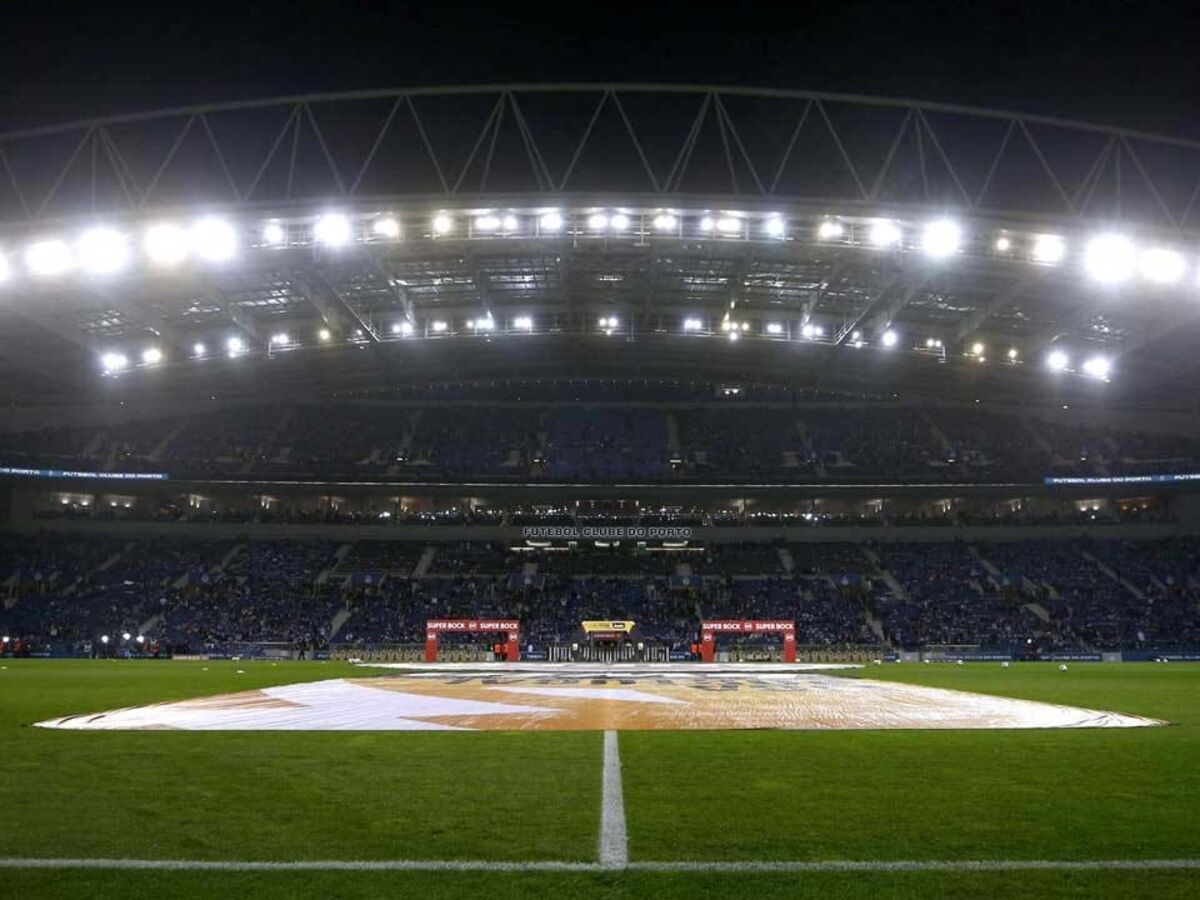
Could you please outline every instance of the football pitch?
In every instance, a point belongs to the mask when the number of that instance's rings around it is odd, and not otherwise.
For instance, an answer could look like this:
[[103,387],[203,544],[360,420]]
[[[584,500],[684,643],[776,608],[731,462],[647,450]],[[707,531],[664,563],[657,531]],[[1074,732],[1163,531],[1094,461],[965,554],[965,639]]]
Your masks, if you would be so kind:
[[338,663],[2,660],[0,678],[0,881],[5,896],[127,896],[131,894],[368,897],[523,896],[538,892],[615,896],[899,896],[1025,894],[1036,896],[1196,896],[1200,873],[1200,664],[1076,664],[1063,673],[1053,664],[890,665],[829,676],[877,679],[1131,714],[1169,721],[1170,727],[996,730],[412,731],[69,731],[29,727],[49,718],[371,673]]

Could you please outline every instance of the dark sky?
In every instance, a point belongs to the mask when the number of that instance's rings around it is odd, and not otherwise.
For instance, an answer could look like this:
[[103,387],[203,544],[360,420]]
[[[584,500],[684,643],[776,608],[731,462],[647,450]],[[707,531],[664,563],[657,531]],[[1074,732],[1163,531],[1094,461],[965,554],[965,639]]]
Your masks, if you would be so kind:
[[0,130],[93,115],[282,93],[499,81],[651,81],[779,86],[943,100],[1069,116],[1200,137],[1200,4],[1119,2],[928,3],[782,2],[789,12],[732,0],[719,4],[499,3],[487,8],[448,3],[271,3],[248,0],[235,4],[63,4],[10,0],[4,11],[4,52],[0,62]]

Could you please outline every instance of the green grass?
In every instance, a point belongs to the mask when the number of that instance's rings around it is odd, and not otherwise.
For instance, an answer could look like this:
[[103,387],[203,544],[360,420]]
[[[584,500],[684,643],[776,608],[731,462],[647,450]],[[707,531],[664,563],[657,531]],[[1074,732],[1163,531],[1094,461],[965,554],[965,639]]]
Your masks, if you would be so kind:
[[[350,674],[338,663],[3,661],[0,684],[0,856],[223,859],[595,859],[602,741],[598,733],[230,733],[46,731],[25,726],[47,717]],[[1200,849],[1200,665],[1074,665],[1067,674],[1048,664],[873,667],[856,675],[1142,714],[1170,720],[1172,728],[1119,730],[800,732],[626,732],[620,736],[631,855],[634,860],[1007,859],[1198,858]],[[1013,894],[1040,896],[1194,895],[1198,872],[831,873],[719,875],[660,873],[202,873],[0,870],[1,893],[17,896],[127,896],[153,892],[191,898],[233,892],[248,896],[520,896],[557,890],[583,896],[904,896]]]

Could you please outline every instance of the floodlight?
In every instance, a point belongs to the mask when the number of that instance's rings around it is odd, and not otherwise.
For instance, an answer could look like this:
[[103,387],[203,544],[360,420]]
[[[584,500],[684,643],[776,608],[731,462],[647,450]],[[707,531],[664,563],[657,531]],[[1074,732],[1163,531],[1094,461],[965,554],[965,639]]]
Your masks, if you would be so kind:
[[494,330],[495,324],[494,320],[490,314],[486,316],[477,318],[471,323],[475,330],[480,331],[490,331]]
[[902,237],[901,230],[895,222],[885,219],[879,219],[872,224],[869,234],[870,243],[877,247],[886,248],[898,245]]
[[285,244],[287,237],[286,231],[283,225],[277,221],[271,221],[264,226],[262,234],[263,240],[267,245],[278,246]]
[[290,336],[286,333],[275,333],[271,338],[271,344],[275,346],[286,346],[290,344]]
[[444,213],[440,213],[435,215],[432,221],[432,226],[435,234],[442,235],[448,234],[453,230],[454,222],[450,216]]
[[197,342],[193,347],[193,356],[197,358],[202,357],[206,354],[206,348],[205,344]]
[[818,226],[818,237],[823,240],[828,240],[840,237],[844,234],[844,227],[841,222],[833,220],[825,220]]
[[389,216],[374,220],[372,224],[372,229],[373,233],[382,238],[394,240],[400,237],[400,225],[397,219]]
[[615,213],[609,220],[609,225],[613,231],[622,231],[629,227],[629,217],[622,213]]
[[226,346],[229,356],[233,357],[245,351],[245,344],[241,337],[233,336],[226,341]]
[[313,236],[317,242],[330,247],[337,247],[344,246],[353,239],[353,227],[349,219],[344,215],[336,213],[331,213],[321,216],[315,223],[313,229]]
[[675,229],[678,223],[676,216],[668,213],[660,213],[654,217],[653,223],[656,229],[660,231],[671,231]]
[[0,283],[5,281],[11,276],[11,267],[7,257],[0,253]]
[[142,362],[146,365],[156,365],[163,361],[163,354],[161,350],[155,347],[150,347],[143,351],[142,356]]
[[979,356],[984,354],[986,348],[982,342],[974,342],[971,348],[972,355]]
[[74,257],[68,245],[59,239],[49,239],[33,243],[25,250],[25,262],[27,267],[33,274],[41,276],[52,276],[65,273],[74,266]]
[[1061,261],[1065,255],[1065,242],[1061,236],[1050,234],[1043,234],[1037,236],[1034,242],[1031,253],[1034,261],[1046,264],[1055,264]]
[[1007,356],[1010,361],[1016,361],[1019,356],[1019,352],[1017,348],[1013,347],[1007,351]]
[[768,217],[764,224],[764,230],[769,237],[780,238],[784,236],[785,230],[785,224],[782,217],[777,215],[773,215]]
[[855,330],[851,336],[851,344],[857,349],[863,346],[862,332],[859,330]]
[[501,226],[501,221],[499,217],[492,214],[485,214],[477,217],[474,221],[474,226],[476,230],[484,232],[493,232],[499,230]]
[[898,341],[898,334],[892,329],[888,329],[881,335],[881,341],[884,347],[889,348],[895,347]]
[[779,323],[772,322],[766,325],[766,330],[768,334],[775,335],[779,335],[783,333],[783,326]]
[[442,320],[437,320],[432,323],[432,330],[436,333],[444,333],[448,328],[448,323]]
[[330,329],[326,328],[321,328],[318,332],[318,337],[320,341],[325,342],[329,341],[332,336]]
[[102,367],[106,373],[112,373],[120,371],[126,368],[129,363],[128,359],[125,355],[120,353],[111,352],[103,355],[101,359]]
[[733,216],[722,216],[716,220],[715,225],[717,230],[724,234],[732,235],[741,233],[743,229],[743,220]]
[[1085,269],[1095,280],[1110,284],[1116,284],[1126,281],[1133,273],[1136,262],[1136,253],[1133,243],[1126,237],[1116,234],[1103,234],[1091,239],[1086,247],[1084,261]]
[[1177,282],[1182,278],[1185,268],[1184,257],[1178,251],[1162,248],[1151,248],[1142,253],[1139,262],[1140,271],[1147,280],[1162,284],[1168,284]]
[[1012,244],[1011,239],[1007,236],[1002,235],[995,241],[995,248],[997,252],[1006,253],[1010,251]]
[[730,341],[737,341],[740,336],[740,332],[736,328],[729,331],[729,335],[728,336]]
[[811,323],[805,323],[801,329],[801,333],[804,338],[810,339],[816,336],[816,326]]
[[519,316],[514,319],[514,327],[520,330],[531,331],[533,326],[533,321],[531,316]]
[[95,227],[84,232],[79,239],[76,248],[77,256],[82,267],[89,273],[101,275],[113,274],[126,267],[129,260],[129,250],[126,236],[112,228],[104,227]]
[[543,231],[552,232],[557,232],[562,229],[564,222],[562,215],[556,211],[550,211],[543,214],[539,220],[539,226]]
[[962,239],[961,227],[954,221],[947,219],[940,219],[929,223],[925,226],[922,236],[922,249],[930,256],[936,259],[946,258],[959,250]]
[[226,221],[213,217],[207,217],[193,224],[190,234],[191,250],[202,259],[212,262],[219,262],[229,260],[236,254],[237,244],[237,236],[233,227]]
[[179,263],[187,257],[189,250],[189,240],[185,230],[174,224],[164,223],[152,226],[146,231],[143,241],[143,248],[153,263],[164,265],[171,265]]
[[518,218],[512,214],[508,214],[503,217],[502,223],[503,231],[509,233],[517,231],[519,226]]
[[715,223],[713,218],[709,216],[705,216],[700,220],[699,225],[700,229],[707,232],[712,231],[715,226]]
[[1069,363],[1069,357],[1064,351],[1055,350],[1048,355],[1046,361],[1048,367],[1053,371],[1061,371],[1065,369]]
[[604,213],[593,213],[588,218],[587,222],[590,229],[596,231],[601,231],[606,229],[609,224],[609,219]]
[[1083,372],[1091,377],[1101,380],[1107,380],[1111,370],[1111,363],[1109,359],[1103,356],[1095,356],[1086,360],[1083,364],[1082,368]]
[[702,329],[703,325],[702,320],[698,318],[686,318],[683,323],[683,330],[686,332],[698,331]]

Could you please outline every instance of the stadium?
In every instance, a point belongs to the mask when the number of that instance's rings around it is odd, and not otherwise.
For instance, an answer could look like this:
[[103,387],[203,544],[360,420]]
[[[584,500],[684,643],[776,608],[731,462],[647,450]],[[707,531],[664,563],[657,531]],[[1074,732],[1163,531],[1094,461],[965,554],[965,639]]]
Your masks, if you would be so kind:
[[1200,868],[1200,426],[1193,386],[1200,369],[1200,255],[1195,244],[1200,142],[1062,118],[880,97],[737,87],[579,83],[481,85],[287,96],[101,118],[0,133],[0,639],[1,883],[18,895],[169,893],[515,895],[558,889],[623,896],[1032,894],[1189,896]]

